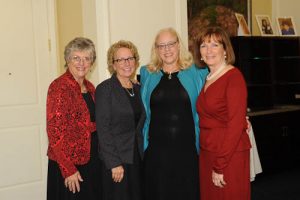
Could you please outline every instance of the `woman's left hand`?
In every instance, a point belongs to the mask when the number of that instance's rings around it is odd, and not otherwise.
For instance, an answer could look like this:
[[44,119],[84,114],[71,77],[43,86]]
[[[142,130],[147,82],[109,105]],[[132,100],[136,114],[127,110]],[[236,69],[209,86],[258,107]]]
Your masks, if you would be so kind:
[[223,174],[219,174],[214,171],[212,171],[212,182],[213,182],[215,186],[222,188],[226,185],[226,182],[224,180],[224,176]]
[[112,173],[112,177],[113,181],[117,183],[122,181],[122,180],[124,176],[124,169],[122,165],[115,167],[111,169]]

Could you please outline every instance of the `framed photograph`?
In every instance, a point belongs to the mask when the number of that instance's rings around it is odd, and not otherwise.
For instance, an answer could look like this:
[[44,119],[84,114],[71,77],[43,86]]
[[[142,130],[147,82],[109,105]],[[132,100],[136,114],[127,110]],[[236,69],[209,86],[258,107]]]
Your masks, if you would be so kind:
[[256,15],[256,20],[258,24],[260,32],[262,36],[273,36],[275,35],[273,26],[272,25],[270,18],[268,15]]
[[243,15],[244,14],[236,13],[235,12],[236,19],[237,17],[238,25],[238,35],[243,36],[250,36],[251,34],[249,28],[245,19]]
[[286,36],[295,36],[297,35],[296,30],[295,24],[292,17],[277,17],[277,23],[279,34],[279,35]]

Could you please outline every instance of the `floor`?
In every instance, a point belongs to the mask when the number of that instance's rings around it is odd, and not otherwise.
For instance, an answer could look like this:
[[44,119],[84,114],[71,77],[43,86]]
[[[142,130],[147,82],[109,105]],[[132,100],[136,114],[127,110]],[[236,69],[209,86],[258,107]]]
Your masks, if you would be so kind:
[[298,167],[287,170],[279,172],[275,172],[271,174],[259,174],[256,178],[251,184],[252,200],[300,200],[300,168]]

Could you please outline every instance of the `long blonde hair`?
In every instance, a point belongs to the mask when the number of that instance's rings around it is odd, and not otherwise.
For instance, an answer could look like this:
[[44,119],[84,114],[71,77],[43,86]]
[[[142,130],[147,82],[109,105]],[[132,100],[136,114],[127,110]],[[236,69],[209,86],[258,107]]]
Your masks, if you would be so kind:
[[147,66],[148,70],[151,72],[157,72],[162,69],[163,63],[163,62],[158,53],[157,46],[157,42],[159,38],[162,33],[167,32],[174,36],[176,38],[179,45],[179,49],[178,66],[179,64],[181,70],[187,69],[188,68],[192,65],[193,61],[193,57],[192,55],[184,46],[181,39],[178,34],[174,28],[168,27],[170,28],[166,28],[159,30],[152,45],[151,52],[151,58],[150,62]]

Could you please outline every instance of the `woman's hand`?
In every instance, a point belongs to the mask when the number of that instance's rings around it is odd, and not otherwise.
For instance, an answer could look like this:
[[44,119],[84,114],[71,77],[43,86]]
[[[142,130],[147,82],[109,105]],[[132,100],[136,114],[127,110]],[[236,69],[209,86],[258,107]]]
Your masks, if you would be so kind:
[[66,178],[65,177],[65,182],[64,182],[66,187],[69,188],[70,191],[74,193],[77,191],[78,192],[80,192],[80,183],[78,183],[83,181],[83,180],[78,170],[77,172],[76,172],[72,175]]
[[223,188],[226,184],[226,182],[224,180],[224,176],[223,174],[219,174],[214,171],[212,171],[212,182],[213,182],[215,186]]
[[124,176],[124,170],[123,166],[119,165],[121,166],[116,167],[111,169],[112,173],[112,178],[114,182],[121,182]]

